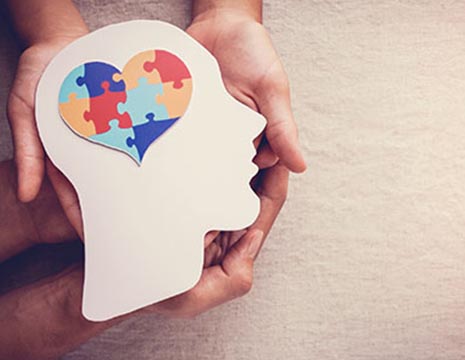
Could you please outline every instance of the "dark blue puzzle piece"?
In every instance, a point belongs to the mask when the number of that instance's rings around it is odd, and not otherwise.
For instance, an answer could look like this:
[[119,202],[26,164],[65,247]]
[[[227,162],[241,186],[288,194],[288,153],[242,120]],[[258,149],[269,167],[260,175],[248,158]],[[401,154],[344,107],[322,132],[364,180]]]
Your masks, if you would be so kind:
[[145,116],[149,121],[143,124],[134,126],[133,129],[135,134],[134,139],[128,138],[126,142],[129,147],[136,146],[138,152],[141,160],[142,161],[144,155],[150,145],[170,127],[179,119],[179,117],[165,120],[159,120],[155,121],[154,118],[155,117],[153,113],[150,113]]
[[80,77],[76,79],[76,83],[80,86],[86,85],[90,97],[95,97],[103,94],[104,90],[102,87],[102,82],[107,82],[110,84],[109,91],[114,92],[120,92],[125,91],[125,84],[123,80],[116,82],[112,79],[114,74],[122,74],[115,66],[101,62],[89,62],[84,65],[84,76]]

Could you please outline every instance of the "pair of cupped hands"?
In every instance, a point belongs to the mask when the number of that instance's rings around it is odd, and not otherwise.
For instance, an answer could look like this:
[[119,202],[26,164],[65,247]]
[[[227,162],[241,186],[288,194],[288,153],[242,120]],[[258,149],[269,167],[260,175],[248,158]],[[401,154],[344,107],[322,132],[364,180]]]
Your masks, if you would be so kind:
[[[263,243],[287,196],[289,171],[303,172],[306,167],[299,145],[296,125],[292,115],[288,80],[281,62],[263,25],[240,11],[236,13],[216,11],[196,17],[186,31],[211,52],[219,63],[226,88],[238,100],[264,115],[267,121],[266,130],[253,142],[258,150],[254,161],[260,170],[252,181],[252,187],[260,198],[261,210],[254,224],[245,230],[234,232],[213,231],[205,235],[205,256],[204,269],[200,280],[194,288],[185,293],[151,306],[147,310],[175,317],[191,317],[248,292],[252,286],[253,264]],[[27,48],[21,56],[8,103],[8,115],[14,139],[16,164],[18,173],[18,196],[21,201],[28,202],[34,199],[40,190],[43,179],[46,175],[54,188],[66,216],[78,234],[82,239],[82,223],[77,195],[69,182],[52,164],[46,157],[37,132],[34,114],[34,99],[36,87],[43,71],[52,58],[65,46],[76,38],[87,33],[86,29],[76,29],[71,33],[44,40]]]

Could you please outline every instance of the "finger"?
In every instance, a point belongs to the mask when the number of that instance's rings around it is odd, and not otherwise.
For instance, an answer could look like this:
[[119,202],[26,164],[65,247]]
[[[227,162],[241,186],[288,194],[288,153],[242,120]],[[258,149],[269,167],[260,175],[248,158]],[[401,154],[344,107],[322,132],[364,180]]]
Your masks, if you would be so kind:
[[273,150],[288,169],[294,172],[303,172],[306,168],[305,160],[299,146],[298,133],[291,108],[290,93],[288,82],[281,64],[277,61],[274,67],[256,90],[257,102],[260,112],[267,118],[266,136]]
[[214,307],[228,301],[245,294],[251,289],[253,277],[253,263],[254,251],[262,241],[263,233],[259,231],[252,232],[248,231],[229,251],[222,264],[204,269],[200,280],[195,287],[187,292],[175,297],[153,305],[153,310],[167,315],[182,317],[193,317]]
[[78,198],[73,186],[65,176],[47,159],[46,164],[48,177],[54,188],[57,194],[57,196],[66,215],[69,221],[76,231],[81,239],[83,240],[83,229],[81,211]]
[[[279,162],[272,168],[262,171],[257,183],[256,190],[260,198],[261,210],[258,218],[245,234],[230,250],[221,264],[204,269],[200,280],[196,286],[187,292],[154,305],[154,310],[167,315],[185,317],[193,317],[218,305],[239,296],[243,295],[250,290],[253,277],[253,261],[257,256],[263,244],[264,239],[270,230],[287,196],[289,170]],[[215,249],[211,252],[220,251]]]
[[207,248],[215,239],[220,233],[221,232],[216,230],[212,230],[208,232],[207,232],[204,237],[204,248]]
[[205,248],[204,253],[204,261],[203,268],[207,268],[212,266],[218,264],[218,260],[220,257],[222,252],[221,248],[216,242],[212,242],[209,246]]
[[279,160],[277,156],[271,148],[266,138],[264,138],[257,152],[257,154],[254,158],[253,161],[259,168],[260,169],[264,169],[269,168],[275,165]]
[[249,231],[260,231],[264,233],[263,241],[264,241],[279,213],[286,199],[288,188],[289,170],[279,162],[271,168],[261,172],[260,177],[256,179],[255,191],[256,191],[260,198],[260,212],[258,217],[254,223],[249,227]]
[[263,140],[264,136],[264,132],[262,132],[253,140],[253,144],[256,150],[257,149],[260,147],[260,146]]
[[231,247],[232,247],[244,236],[247,230],[243,230],[233,231],[223,231],[217,234],[213,241],[205,248],[204,267],[207,267],[221,263]]
[[8,118],[11,125],[15,149],[15,158],[18,174],[18,198],[23,202],[28,202],[33,200],[39,192],[44,174],[44,152],[39,137],[34,118],[34,110],[25,103],[25,101],[13,93],[11,93],[8,103]]

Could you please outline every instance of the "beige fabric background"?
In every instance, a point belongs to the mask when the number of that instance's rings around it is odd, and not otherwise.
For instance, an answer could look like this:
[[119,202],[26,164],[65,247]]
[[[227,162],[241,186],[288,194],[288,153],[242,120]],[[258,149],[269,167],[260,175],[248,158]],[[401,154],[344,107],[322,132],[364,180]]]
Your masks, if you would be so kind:
[[[63,358],[67,360],[96,359],[223,359],[227,360],[254,359],[464,359],[465,355],[465,14],[465,1],[363,0],[335,1],[319,0],[268,0],[265,5],[265,20],[288,71],[293,91],[293,103],[303,146],[310,168],[304,176],[293,176],[288,201],[257,263],[254,289],[246,297],[220,307],[191,321],[174,321],[152,316],[133,319],[104,333]],[[79,5],[86,20],[93,29],[109,23],[136,18],[159,18],[184,27],[189,21],[189,1],[82,1]],[[15,64],[14,42],[3,28],[0,43],[0,100],[3,107]],[[3,111],[0,126],[1,159],[11,157],[11,149]]]

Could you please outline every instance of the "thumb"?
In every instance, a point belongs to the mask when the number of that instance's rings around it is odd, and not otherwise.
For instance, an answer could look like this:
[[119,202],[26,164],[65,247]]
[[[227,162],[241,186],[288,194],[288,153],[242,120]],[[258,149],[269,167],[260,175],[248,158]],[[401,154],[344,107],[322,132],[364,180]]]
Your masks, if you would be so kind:
[[257,104],[261,113],[267,118],[267,126],[265,131],[267,139],[271,147],[281,161],[289,170],[299,173],[306,170],[306,163],[299,145],[298,132],[291,108],[290,91],[288,82],[284,70],[279,62],[277,62],[260,84],[256,91]]

